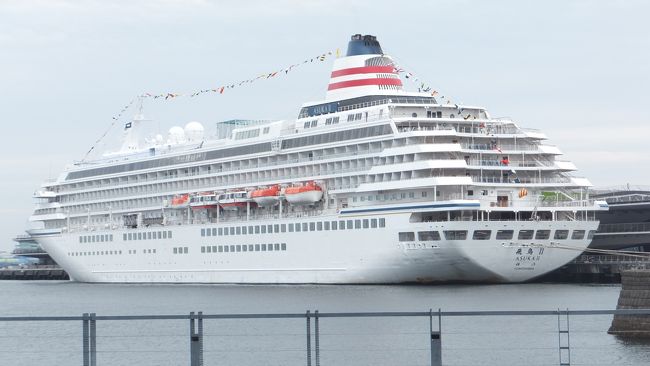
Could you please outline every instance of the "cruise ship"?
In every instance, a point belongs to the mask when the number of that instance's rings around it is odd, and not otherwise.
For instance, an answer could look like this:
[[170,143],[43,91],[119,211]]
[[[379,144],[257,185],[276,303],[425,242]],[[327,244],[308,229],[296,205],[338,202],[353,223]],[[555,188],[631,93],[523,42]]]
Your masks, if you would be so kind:
[[574,176],[575,164],[561,159],[562,153],[538,130],[526,129],[509,119],[493,118],[484,107],[440,102],[434,93],[405,91],[397,66],[373,35],[352,35],[345,55],[335,58],[324,100],[302,104],[296,119],[262,121],[240,120],[217,123],[215,134],[196,121],[169,130],[168,136],[144,137],[143,128],[148,122],[140,112],[125,126],[122,148],[92,160],[71,164],[55,180],[44,183],[35,194],[37,201],[28,232],[75,281],[137,283],[354,284],[462,282],[501,283],[528,281],[573,260],[590,242],[598,225],[596,212],[608,209],[606,202],[590,199],[590,181]]

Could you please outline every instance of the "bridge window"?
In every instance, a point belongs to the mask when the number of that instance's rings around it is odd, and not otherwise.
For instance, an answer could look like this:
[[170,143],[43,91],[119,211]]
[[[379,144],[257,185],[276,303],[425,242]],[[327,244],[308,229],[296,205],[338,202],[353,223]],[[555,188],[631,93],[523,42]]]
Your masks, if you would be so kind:
[[398,238],[400,242],[411,241],[415,241],[415,236],[414,232],[399,232],[398,234]]
[[549,239],[550,235],[550,230],[539,230],[536,232],[535,239],[544,240]]
[[467,238],[467,231],[465,230],[458,230],[454,231],[444,231],[445,238],[448,240],[466,240]]
[[491,230],[475,230],[473,233],[473,240],[489,240],[491,236]]
[[556,230],[554,235],[554,239],[561,240],[567,239],[569,231],[567,230]]
[[513,238],[513,235],[514,231],[512,230],[498,230],[496,235],[496,239],[499,240],[509,240]]
[[518,234],[518,239],[521,240],[529,240],[533,238],[534,230],[520,230]]
[[585,230],[574,230],[572,234],[571,239],[575,240],[579,240],[584,238],[585,236]]
[[418,240],[421,241],[435,241],[442,240],[438,231],[421,231],[419,232],[418,233]]

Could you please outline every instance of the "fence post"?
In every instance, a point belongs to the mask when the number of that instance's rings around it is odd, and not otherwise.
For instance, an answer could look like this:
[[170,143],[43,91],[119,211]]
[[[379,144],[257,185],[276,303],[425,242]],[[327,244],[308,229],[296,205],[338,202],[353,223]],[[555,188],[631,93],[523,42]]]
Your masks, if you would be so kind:
[[198,312],[198,316],[195,316],[195,312],[190,312],[190,366],[203,366],[203,331],[202,316],[202,312]]
[[429,317],[430,327],[430,336],[431,358],[431,366],[442,366],[441,340],[441,309],[438,310],[438,330],[436,331],[433,330],[433,313],[431,308],[430,311]]
[[310,313],[309,309],[306,313],[306,338],[307,360],[307,366],[311,366],[311,324]]
[[320,358],[319,337],[319,319],[318,310],[315,311],[314,322],[315,344],[315,364],[316,366],[320,366]]
[[82,354],[83,366],[90,366],[89,361],[89,313],[83,313],[82,316]]
[[89,350],[90,366],[96,366],[96,313],[89,313],[89,337],[90,335],[89,344]]

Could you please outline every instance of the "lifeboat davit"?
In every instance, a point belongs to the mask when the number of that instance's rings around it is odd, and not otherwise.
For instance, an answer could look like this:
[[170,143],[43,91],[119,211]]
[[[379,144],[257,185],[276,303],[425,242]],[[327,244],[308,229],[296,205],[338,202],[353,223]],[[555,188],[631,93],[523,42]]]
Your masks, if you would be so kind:
[[190,200],[190,195],[188,194],[183,194],[181,195],[176,195],[172,198],[171,203],[171,207],[174,208],[185,208],[189,206]]
[[218,202],[216,194],[210,192],[206,192],[191,196],[189,206],[193,209],[197,210],[201,209],[205,209],[216,208],[218,204]]
[[285,192],[284,192],[286,200],[291,204],[297,205],[301,205],[312,204],[321,200],[323,196],[323,192],[321,187],[311,180],[304,185],[300,186],[294,186],[285,188]]
[[278,204],[280,200],[279,194],[280,194],[280,185],[274,185],[267,188],[262,189],[258,189],[251,192],[249,196],[258,206],[263,207],[269,207],[274,206]]
[[222,194],[218,196],[218,201],[219,205],[223,210],[234,211],[244,208],[245,209],[248,203],[251,201],[248,197],[248,193],[245,191],[238,191],[236,192],[229,192]]

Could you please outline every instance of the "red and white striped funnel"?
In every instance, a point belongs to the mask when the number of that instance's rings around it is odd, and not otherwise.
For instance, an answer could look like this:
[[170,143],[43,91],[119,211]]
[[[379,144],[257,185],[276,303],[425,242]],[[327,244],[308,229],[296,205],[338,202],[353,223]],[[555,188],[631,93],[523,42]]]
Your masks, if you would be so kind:
[[346,55],[335,60],[325,100],[339,100],[368,95],[393,95],[402,90],[402,83],[394,67],[394,63],[390,57],[383,54],[379,43],[374,36],[357,34],[352,36]]

